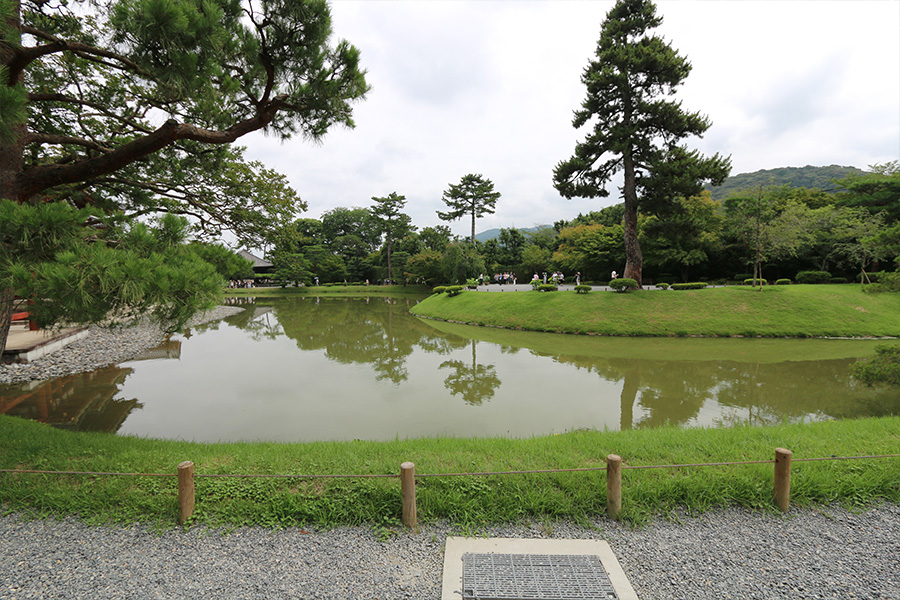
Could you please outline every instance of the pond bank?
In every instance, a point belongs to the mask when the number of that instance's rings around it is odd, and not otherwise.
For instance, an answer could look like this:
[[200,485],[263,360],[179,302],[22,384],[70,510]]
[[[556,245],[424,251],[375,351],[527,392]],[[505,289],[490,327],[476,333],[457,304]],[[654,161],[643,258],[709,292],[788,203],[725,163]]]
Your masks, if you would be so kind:
[[[157,326],[145,323],[129,327],[111,328],[92,326],[87,329],[88,335],[37,360],[27,363],[0,364],[0,385],[20,383],[27,381],[41,380],[90,371],[129,360],[141,352],[158,345],[165,340],[166,334]],[[218,320],[243,311],[242,307],[221,306],[197,315],[187,325],[193,326]]]

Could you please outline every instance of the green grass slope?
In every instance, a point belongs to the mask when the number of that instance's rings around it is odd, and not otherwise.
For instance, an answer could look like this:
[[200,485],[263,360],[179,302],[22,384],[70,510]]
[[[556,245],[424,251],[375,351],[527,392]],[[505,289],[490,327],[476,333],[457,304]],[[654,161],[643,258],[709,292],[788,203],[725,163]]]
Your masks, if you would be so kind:
[[497,293],[465,292],[455,297],[444,294],[434,295],[419,303],[411,312],[419,316],[464,323],[526,330],[621,336],[711,336],[814,337],[900,337],[900,294],[866,294],[856,285],[793,285],[768,288],[762,291],[748,287],[714,288],[688,291],[656,290],[633,291],[625,293],[597,292],[581,295],[570,292],[535,292]]

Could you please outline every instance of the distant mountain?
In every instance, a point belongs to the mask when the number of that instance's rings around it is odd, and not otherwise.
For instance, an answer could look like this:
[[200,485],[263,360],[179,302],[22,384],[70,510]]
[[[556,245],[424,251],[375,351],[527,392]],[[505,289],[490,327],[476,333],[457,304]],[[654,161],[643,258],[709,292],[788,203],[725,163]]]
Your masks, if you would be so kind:
[[[499,238],[501,229],[497,228],[493,228],[476,234],[475,237],[476,241],[483,243],[489,240]],[[515,228],[517,229],[528,237],[528,235],[541,229],[553,226],[547,225],[538,225],[538,226],[527,228]],[[511,229],[510,227],[505,229]]]
[[713,199],[720,200],[738,191],[752,189],[762,185],[790,185],[794,187],[817,188],[827,192],[835,192],[839,191],[832,180],[840,179],[852,174],[863,174],[867,172],[855,167],[832,165],[822,167],[809,166],[801,167],[785,167],[735,175],[726,179],[721,186],[714,187],[706,186],[710,191]]

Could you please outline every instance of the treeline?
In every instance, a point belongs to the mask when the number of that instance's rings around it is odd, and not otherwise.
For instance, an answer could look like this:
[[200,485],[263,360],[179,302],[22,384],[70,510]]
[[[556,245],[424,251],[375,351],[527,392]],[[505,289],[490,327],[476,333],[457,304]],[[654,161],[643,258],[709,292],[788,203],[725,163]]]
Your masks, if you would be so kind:
[[[719,201],[708,190],[695,197],[678,199],[656,212],[645,211],[639,215],[639,241],[644,254],[644,282],[742,280],[756,274],[768,280],[793,279],[800,271],[824,271],[851,281],[867,270],[896,270],[900,264],[900,162],[874,166],[871,173],[855,172],[830,181],[827,189],[773,183],[771,179],[733,191]],[[625,261],[623,221],[624,207],[619,204],[527,232],[513,228],[501,230],[498,238],[476,243],[452,235],[448,226],[416,228],[409,217],[400,213],[387,221],[368,208],[337,208],[324,214],[321,219],[300,219],[287,231],[282,231],[268,257],[275,265],[275,278],[292,282],[379,282],[389,279],[401,283],[460,283],[483,274],[489,279],[496,273],[515,273],[520,281],[529,281],[534,273],[560,271],[569,277],[579,273],[584,281],[607,281],[613,269],[621,273]],[[388,228],[390,237],[392,271],[388,271]]]

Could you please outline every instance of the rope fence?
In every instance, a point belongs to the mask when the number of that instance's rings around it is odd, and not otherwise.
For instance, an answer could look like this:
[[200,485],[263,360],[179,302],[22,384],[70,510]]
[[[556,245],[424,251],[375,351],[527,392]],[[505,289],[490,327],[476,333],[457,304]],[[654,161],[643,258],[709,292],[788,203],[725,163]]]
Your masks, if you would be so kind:
[[629,470],[735,466],[761,464],[774,464],[774,482],[773,491],[775,502],[781,512],[788,512],[790,503],[791,466],[793,462],[806,462],[900,458],[900,454],[865,455],[841,457],[835,456],[804,458],[793,458],[791,450],[776,447],[774,460],[764,460],[653,465],[626,465],[620,456],[613,454],[607,456],[605,466],[572,468],[475,472],[437,473],[415,473],[415,465],[411,462],[402,462],[399,474],[194,474],[194,464],[190,461],[179,463],[176,473],[140,473],[42,470],[24,469],[0,469],[0,473],[58,475],[146,477],[178,477],[179,525],[187,522],[193,514],[195,503],[194,479],[199,478],[335,479],[352,479],[397,478],[401,479],[402,522],[407,528],[414,528],[417,523],[415,489],[415,479],[433,477],[466,477],[563,473],[607,471],[607,514],[610,518],[620,519],[622,511],[622,470]]

